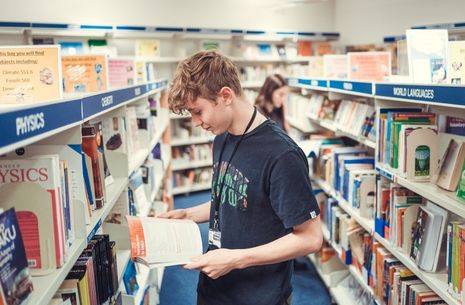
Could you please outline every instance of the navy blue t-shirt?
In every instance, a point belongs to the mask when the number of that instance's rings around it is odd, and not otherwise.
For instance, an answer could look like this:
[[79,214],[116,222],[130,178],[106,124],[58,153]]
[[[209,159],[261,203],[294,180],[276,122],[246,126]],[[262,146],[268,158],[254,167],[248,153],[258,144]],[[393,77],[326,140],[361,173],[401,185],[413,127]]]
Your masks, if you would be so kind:
[[[216,137],[213,146],[214,170],[212,189],[212,198],[221,185],[215,182],[220,172],[220,182],[225,179],[221,196],[219,213],[220,217],[221,243],[222,248],[241,249],[262,245],[273,241],[291,232],[293,227],[319,215],[319,208],[312,193],[306,156],[300,148],[273,122],[268,120],[246,134],[233,159],[225,176],[224,172],[231,154],[241,136],[228,135],[219,172],[218,161],[221,148],[226,138],[225,134]],[[251,267],[240,270],[235,270],[215,280],[202,273],[199,280],[198,292],[208,305],[282,305],[291,293],[290,281],[292,270],[291,260],[275,264]],[[210,228],[213,224],[214,205],[212,201],[210,216]]]

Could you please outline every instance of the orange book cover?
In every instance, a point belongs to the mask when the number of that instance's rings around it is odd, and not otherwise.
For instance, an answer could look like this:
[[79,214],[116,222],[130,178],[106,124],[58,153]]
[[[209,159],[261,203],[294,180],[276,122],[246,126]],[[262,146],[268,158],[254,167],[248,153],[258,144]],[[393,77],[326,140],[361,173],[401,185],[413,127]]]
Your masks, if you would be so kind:
[[62,56],[62,62],[64,93],[79,93],[98,92],[106,90],[108,86],[107,60],[105,55],[77,55],[73,56]]
[[367,81],[388,81],[391,74],[391,61],[389,52],[347,52],[348,60],[348,79],[354,80]]
[[298,44],[298,55],[301,56],[311,56],[313,55],[312,42],[310,41],[299,41]]
[[11,103],[28,103],[55,100],[62,98],[60,55],[60,46],[19,46],[17,47],[0,47],[0,104]]

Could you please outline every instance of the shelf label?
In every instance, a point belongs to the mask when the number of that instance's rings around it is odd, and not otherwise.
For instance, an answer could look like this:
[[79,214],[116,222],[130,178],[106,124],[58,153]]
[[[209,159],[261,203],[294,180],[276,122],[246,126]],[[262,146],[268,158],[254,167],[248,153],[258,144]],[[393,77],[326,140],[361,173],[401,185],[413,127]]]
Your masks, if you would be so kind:
[[7,146],[50,131],[81,121],[81,100],[73,100],[64,102],[9,112],[0,114],[0,128],[2,131],[2,135],[0,138],[0,148]]
[[298,79],[298,84],[299,84],[307,86],[317,87],[322,89],[326,89],[327,87],[327,82],[326,80],[314,79]]
[[422,85],[413,85],[391,84],[376,84],[376,96],[380,97],[397,98],[415,101],[432,102],[447,105],[458,105],[465,106],[465,87],[461,86],[444,86]]
[[0,104],[7,103],[23,104],[27,103],[48,101],[61,99],[62,95],[61,84],[61,74],[59,46],[22,46],[20,47],[0,47]]
[[289,78],[288,81],[288,85],[291,86],[297,86],[299,82],[299,80],[295,78]]
[[368,82],[360,82],[348,81],[330,80],[329,85],[330,88],[335,89],[353,92],[356,93],[369,94],[369,95],[373,94],[373,84]]
[[112,105],[113,103],[113,96],[111,95],[107,96],[105,96],[101,98],[101,102],[102,108],[105,108]]
[[[107,92],[93,95],[83,98],[83,113],[84,119],[99,113],[110,108],[114,107],[118,105],[126,102],[137,97],[136,92],[134,87],[131,87]],[[135,88],[140,88],[139,86]],[[141,91],[142,94],[142,88]]]

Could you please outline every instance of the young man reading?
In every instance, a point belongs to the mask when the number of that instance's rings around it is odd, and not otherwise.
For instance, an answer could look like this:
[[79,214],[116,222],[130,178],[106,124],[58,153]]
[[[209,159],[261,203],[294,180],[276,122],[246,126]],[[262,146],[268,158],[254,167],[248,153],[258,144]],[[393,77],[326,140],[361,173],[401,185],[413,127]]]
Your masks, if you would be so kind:
[[213,145],[213,166],[212,201],[192,208],[172,211],[159,216],[166,218],[187,218],[199,223],[210,221],[209,251],[201,256],[192,258],[192,262],[183,267],[201,271],[198,286],[198,304],[217,305],[288,305],[291,293],[292,258],[319,251],[322,243],[322,234],[318,206],[313,195],[308,174],[308,165],[306,157],[300,148],[272,121],[263,116],[244,98],[237,69],[228,58],[215,52],[206,51],[195,54],[179,64],[169,92],[169,108],[176,113],[191,112],[193,124],[217,135]]

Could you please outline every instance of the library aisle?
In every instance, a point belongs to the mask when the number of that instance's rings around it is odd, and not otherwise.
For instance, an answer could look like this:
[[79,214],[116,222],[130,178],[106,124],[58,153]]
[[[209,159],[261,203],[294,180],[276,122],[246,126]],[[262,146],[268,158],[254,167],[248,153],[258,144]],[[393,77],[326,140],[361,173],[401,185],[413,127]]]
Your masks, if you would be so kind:
[[[186,270],[179,266],[174,266],[165,268],[163,280],[163,284],[160,291],[159,305],[196,305],[196,291],[198,276],[198,272],[194,271]],[[292,283],[293,288],[292,301],[292,305],[331,305],[331,297],[324,283],[320,280],[316,270],[312,263],[308,260],[301,260],[306,263],[301,263],[296,267]],[[174,208],[186,208],[191,207],[209,200],[211,196],[210,192],[197,192],[187,196],[177,196],[174,200]],[[201,224],[200,228],[202,236],[204,250],[207,245],[208,224]]]

